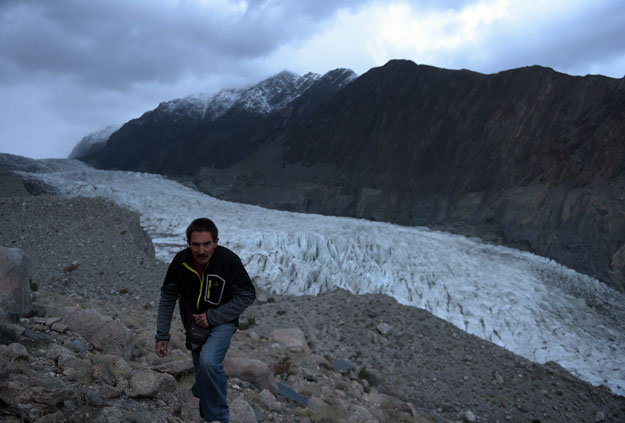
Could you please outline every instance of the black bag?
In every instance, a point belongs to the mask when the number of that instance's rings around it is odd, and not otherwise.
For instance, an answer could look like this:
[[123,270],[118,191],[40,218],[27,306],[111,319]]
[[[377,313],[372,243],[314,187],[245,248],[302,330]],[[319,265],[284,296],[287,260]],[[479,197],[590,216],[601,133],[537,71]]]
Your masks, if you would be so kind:
[[188,349],[195,352],[201,350],[202,346],[206,341],[211,331],[210,327],[206,328],[201,327],[197,325],[193,320],[189,329],[186,334],[186,340],[185,344]]

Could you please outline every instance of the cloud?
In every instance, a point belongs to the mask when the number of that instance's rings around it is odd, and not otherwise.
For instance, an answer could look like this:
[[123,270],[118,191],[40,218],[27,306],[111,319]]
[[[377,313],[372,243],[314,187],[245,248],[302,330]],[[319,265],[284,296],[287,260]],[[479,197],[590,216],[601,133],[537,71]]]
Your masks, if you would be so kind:
[[408,59],[421,63],[454,69],[464,68],[487,73],[536,64],[573,74],[598,73],[620,78],[624,75],[625,57],[625,4],[620,0],[534,0],[408,0],[387,1],[365,0],[62,0],[3,0],[0,4],[0,86],[5,104],[0,106],[0,150],[38,157],[46,155],[66,155],[82,136],[111,124],[120,124],[168,100],[199,92],[214,92],[219,89],[249,85],[282,70],[324,73],[337,67],[348,67],[361,74],[392,59]]
[[69,76],[78,83],[123,91],[138,82],[151,81],[165,83],[173,83],[186,75],[232,71],[237,72],[244,62],[266,55],[287,39],[306,36],[315,30],[315,20],[330,14],[337,6],[355,4],[355,1],[285,2],[202,1],[90,0],[68,0],[58,1],[36,0],[21,2],[9,1],[0,7],[1,30],[0,54],[4,61],[13,64],[12,80],[24,74],[60,74]]
[[360,73],[394,58],[407,58],[419,63],[456,69],[465,68],[487,73],[536,64],[552,67],[565,73],[584,74],[590,69],[601,69],[603,74],[615,77],[623,76],[619,65],[625,56],[625,45],[621,41],[625,36],[625,5],[615,0],[588,2],[582,0],[522,1],[500,0],[483,0],[468,2],[449,2],[443,7],[435,2],[380,2],[363,5],[359,9],[340,10],[323,24],[312,37],[283,45],[267,60],[273,62],[288,59],[300,68],[311,62],[319,68],[349,66]]

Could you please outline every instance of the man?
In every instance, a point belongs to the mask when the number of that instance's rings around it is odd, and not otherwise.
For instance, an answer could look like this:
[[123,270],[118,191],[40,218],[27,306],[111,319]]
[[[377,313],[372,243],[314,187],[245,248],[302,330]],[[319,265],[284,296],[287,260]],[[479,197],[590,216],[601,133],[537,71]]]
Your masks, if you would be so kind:
[[[156,354],[160,357],[166,356],[170,337],[169,333],[173,311],[178,299],[182,322],[187,333],[187,348],[191,349],[195,372],[195,382],[192,389],[194,395],[200,399],[200,414],[207,421],[229,422],[229,411],[227,401],[227,381],[223,366],[223,362],[232,337],[238,326],[239,315],[254,301],[256,296],[255,289],[239,257],[227,248],[218,245],[218,231],[216,226],[210,219],[200,218],[193,221],[186,230],[188,247],[176,255],[169,266],[161,291],[158,309],[156,343]],[[205,342],[189,341],[189,336],[194,325],[205,328],[208,335]]]

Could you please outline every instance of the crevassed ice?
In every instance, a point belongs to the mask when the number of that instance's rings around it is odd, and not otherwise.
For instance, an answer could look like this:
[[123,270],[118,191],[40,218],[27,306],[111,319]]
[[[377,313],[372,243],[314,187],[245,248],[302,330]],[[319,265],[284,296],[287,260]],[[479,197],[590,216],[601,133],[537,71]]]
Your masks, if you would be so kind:
[[184,230],[191,220],[202,215],[213,218],[220,229],[220,242],[239,254],[257,285],[275,293],[296,295],[315,294],[338,287],[357,293],[384,293],[395,297],[400,303],[425,309],[470,333],[492,342],[536,362],[554,361],[578,376],[596,385],[604,384],[620,395],[625,395],[625,313],[625,297],[596,280],[568,269],[551,260],[505,247],[489,245],[465,237],[418,228],[354,219],[276,211],[218,200],[157,175],[128,172],[95,170],[78,162],[66,160],[47,160],[34,176],[54,186],[67,196],[103,196],[140,213],[141,222],[153,239],[158,258],[166,262],[184,245]]

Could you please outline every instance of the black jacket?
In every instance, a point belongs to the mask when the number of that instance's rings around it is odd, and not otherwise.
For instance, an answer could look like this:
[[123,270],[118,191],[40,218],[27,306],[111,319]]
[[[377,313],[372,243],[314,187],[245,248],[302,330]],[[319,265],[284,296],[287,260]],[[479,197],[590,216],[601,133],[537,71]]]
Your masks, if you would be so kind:
[[210,326],[216,326],[229,322],[238,323],[239,316],[256,298],[255,289],[239,257],[229,249],[218,245],[202,275],[198,274],[193,264],[193,259],[190,247],[176,254],[169,267],[162,287],[158,310],[156,340],[168,340],[172,316],[176,301],[179,300],[179,307],[184,328],[188,328],[193,318],[193,314],[205,312]]

